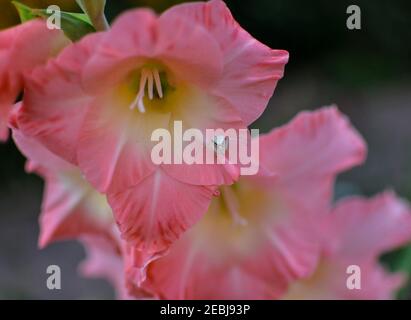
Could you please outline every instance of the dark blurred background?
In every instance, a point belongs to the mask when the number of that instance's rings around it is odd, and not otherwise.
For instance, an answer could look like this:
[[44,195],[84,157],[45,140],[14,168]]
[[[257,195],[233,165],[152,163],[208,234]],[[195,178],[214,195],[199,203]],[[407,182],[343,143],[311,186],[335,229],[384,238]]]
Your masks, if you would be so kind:
[[[387,188],[392,188],[400,195],[411,200],[411,2],[407,0],[384,1],[270,0],[238,1],[225,1],[239,23],[255,37],[273,48],[284,49],[290,51],[290,61],[286,68],[285,77],[280,82],[267,110],[253,126],[265,133],[275,126],[283,124],[301,110],[312,109],[335,103],[346,114],[368,142],[369,152],[367,163],[340,176],[336,188],[336,198],[351,194],[373,195]],[[38,232],[37,219],[40,208],[43,184],[40,178],[24,173],[24,159],[10,141],[0,147],[0,299],[21,298],[29,299],[38,298],[61,299],[113,298],[113,292],[109,285],[102,280],[83,279],[77,275],[77,265],[84,256],[83,248],[75,242],[55,244],[41,251],[36,246]],[[107,15],[110,21],[127,8],[149,6],[160,12],[172,5],[184,1],[162,0],[107,0]],[[401,270],[411,273],[411,247],[397,250],[384,256],[382,260],[391,270]],[[46,267],[51,264],[58,264],[62,270],[62,290],[49,291],[46,287]],[[0,0],[0,29],[19,23],[16,11],[8,0]],[[348,30],[346,26],[347,6],[355,4],[361,8],[362,30]],[[74,0],[35,1],[20,0],[31,7],[44,8],[51,4],[56,4],[66,11],[79,11]],[[411,297],[411,281],[399,294],[399,298],[406,299]]]

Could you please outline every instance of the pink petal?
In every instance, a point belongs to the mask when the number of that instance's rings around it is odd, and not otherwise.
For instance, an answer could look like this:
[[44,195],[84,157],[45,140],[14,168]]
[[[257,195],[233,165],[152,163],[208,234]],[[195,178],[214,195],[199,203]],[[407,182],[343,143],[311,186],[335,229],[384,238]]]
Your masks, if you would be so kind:
[[37,172],[46,180],[40,219],[40,229],[39,246],[44,247],[50,243],[56,241],[78,238],[87,235],[98,235],[108,238],[112,237],[111,232],[113,221],[112,212],[106,201],[105,197],[96,191],[86,182],[77,168],[58,157],[47,149],[36,140],[26,136],[16,129],[13,129],[13,138],[17,146],[28,159],[28,170]]
[[[293,283],[286,294],[282,298],[286,300],[360,300],[386,300],[395,298],[395,292],[400,286],[404,284],[405,277],[401,274],[392,274],[388,273],[381,267],[374,263],[353,261],[348,260],[339,262],[324,260],[319,264],[319,268],[313,276],[304,280]],[[347,279],[350,275],[346,272],[348,265],[357,264],[361,271],[361,289],[347,289]]]
[[[141,286],[161,298],[170,299],[275,299],[284,293],[290,281],[310,275],[317,264],[319,249],[312,222],[305,218],[304,212],[294,211],[299,208],[290,204],[283,205],[275,179],[268,190],[263,190],[269,186],[266,180],[261,187],[253,183],[246,178],[241,178],[233,188],[239,204],[237,217],[245,219],[246,225],[239,224],[227,214],[228,201],[236,201],[228,198],[225,190],[220,197],[226,198],[225,206],[221,204],[219,198],[214,198],[206,216],[172,246],[167,254],[154,260],[147,265],[146,275],[141,282]],[[212,283],[219,283],[217,287]],[[214,279],[211,284],[210,277]]]
[[[365,199],[358,197],[351,197],[340,201],[335,208],[322,223],[322,240],[323,254],[320,260],[316,271],[306,279],[293,283],[284,298],[290,299],[393,299],[395,291],[405,283],[406,278],[401,273],[388,273],[380,264],[378,259],[381,254],[411,241],[411,210],[408,204],[398,198],[391,192],[386,192],[371,199]],[[352,265],[359,266],[361,290],[350,290],[346,285],[348,277],[347,268]]]
[[[178,78],[201,87],[207,87],[217,79],[221,72],[221,55],[217,44],[211,36],[200,26],[195,25],[179,17],[156,17],[152,11],[145,9],[138,9],[128,11],[122,15],[114,22],[111,30],[105,34],[104,38],[87,67],[85,73],[87,86],[95,92],[104,90],[116,83],[130,72],[137,69],[149,59],[162,63],[172,71]],[[139,21],[137,26],[135,21]]]
[[[266,280],[261,274],[267,275],[261,264],[268,261],[254,260],[255,256],[251,255],[247,260],[241,259],[235,254],[228,252],[226,256],[217,260],[208,250],[218,250],[218,248],[211,248],[216,244],[197,243],[192,236],[191,230],[189,235],[185,235],[171,248],[169,253],[149,264],[147,268],[147,275],[142,284],[142,288],[150,292],[159,298],[166,299],[276,299],[286,290],[286,279],[282,277],[276,268],[270,268],[269,273],[271,282]],[[262,268],[255,273],[247,267],[252,264],[258,270],[258,265]]]
[[76,164],[77,160],[75,152],[80,129],[91,98],[84,93],[81,84],[81,74],[82,66],[89,56],[92,49],[100,39],[100,34],[96,33],[85,37],[80,41],[68,47],[56,58],[50,61],[46,66],[35,69],[27,78],[27,85],[24,97],[24,105],[17,119],[18,125],[24,133],[37,139],[49,149],[71,163]]
[[[187,164],[184,159],[181,165],[175,163],[162,165],[162,167],[168,174],[181,182],[198,185],[228,185],[239,179],[240,169],[238,154],[232,163],[227,155],[224,156],[225,160],[225,164],[218,164],[215,157],[213,163],[206,163],[206,157],[207,151],[216,156],[216,154],[213,140],[206,140],[207,136],[207,129],[235,130],[237,138],[239,135],[239,130],[245,130],[247,129],[232,109],[221,101],[211,101],[207,98],[199,96],[197,100],[192,101],[188,100],[179,114],[173,114],[173,120],[182,121],[183,127],[183,134],[186,129],[196,128],[202,132],[202,142],[196,144],[203,154],[202,162],[198,163]],[[188,143],[183,142],[181,151],[183,152]],[[234,143],[239,151],[238,143],[237,139],[229,143]],[[172,138],[177,134],[173,130]]]
[[205,253],[201,249],[193,247],[188,240],[183,241],[179,241],[169,254],[155,261],[149,265],[147,273],[147,279],[143,284],[143,288],[151,292],[155,292],[156,297],[163,299],[181,299],[222,299],[226,300],[239,299],[271,299],[278,298],[284,290],[284,283],[280,277],[275,284],[270,284],[247,272],[240,266],[235,266],[235,261],[222,263],[213,263]]
[[[17,26],[4,30],[0,32],[0,140],[4,140],[8,138],[8,133],[6,125],[8,114],[18,95],[23,89],[23,75],[36,66],[43,64],[70,42],[64,35],[61,30],[49,30],[46,26],[45,21],[36,19],[29,21]],[[33,45],[32,39],[36,39],[35,45]]]
[[7,121],[10,110],[11,103],[6,103],[4,104],[0,104],[0,141],[7,141],[7,140],[9,136],[8,121]]
[[85,236],[95,235],[109,239],[113,239],[113,215],[105,197],[97,192],[86,182],[77,169],[62,171],[51,171],[42,166],[42,174],[46,181],[40,218],[40,229],[39,246],[42,248],[53,242],[57,241],[81,238]]
[[108,194],[109,203],[112,207],[123,238],[138,249],[150,252],[158,252],[164,250],[186,230],[199,220],[207,209],[214,190],[206,187],[189,185],[179,182],[165,174],[161,169],[157,169],[154,173],[146,177],[137,185],[122,192]]
[[[149,264],[147,271],[147,280],[142,285],[164,297],[177,299],[212,297],[212,291],[207,282],[211,274],[221,285],[234,274],[246,283],[250,278],[255,279],[252,298],[273,298],[284,292],[287,285],[299,279],[311,276],[317,267],[321,246],[321,222],[328,212],[331,201],[332,184],[337,173],[363,160],[365,148],[362,140],[335,108],[329,108],[317,112],[302,114],[289,124],[261,138],[260,149],[260,161],[264,169],[257,176],[243,177],[232,187],[239,202],[237,215],[243,217],[248,223],[244,230],[231,224],[225,208],[230,208],[226,195],[222,194],[227,204],[220,209],[214,205],[218,200],[214,200],[208,212],[198,224],[172,247],[167,255]],[[226,299],[239,297],[229,289],[236,286],[236,281],[218,289],[224,290]],[[185,258],[188,262],[187,272],[183,264],[183,272],[166,272],[166,268],[177,268]],[[244,294],[243,298],[251,297]]]
[[28,159],[29,164],[28,167],[29,171],[36,171],[40,173],[48,172],[71,171],[75,171],[76,168],[61,158],[57,156],[51,152],[42,145],[36,140],[32,138],[26,136],[20,131],[16,129],[13,129],[13,139],[15,143],[18,148]]
[[[171,176],[180,181],[187,183],[198,185],[212,185],[231,184],[239,178],[240,163],[238,156],[231,163],[227,157],[225,164],[217,164],[216,161],[211,164],[207,164],[205,160],[206,154],[208,150],[215,154],[212,140],[206,140],[207,130],[214,129],[231,130],[235,130],[237,138],[239,137],[239,130],[247,130],[247,129],[237,112],[229,103],[223,99],[214,97],[205,92],[193,90],[184,100],[180,102],[178,109],[171,113],[171,124],[175,121],[182,121],[183,131],[194,128],[200,130],[204,141],[198,147],[202,149],[203,157],[203,162],[188,165],[184,162],[180,164],[173,163],[169,165],[162,165],[163,169]],[[239,151],[239,138],[229,143],[236,144]],[[177,134],[171,129],[172,137]],[[188,143],[183,142],[183,150]]]
[[125,280],[124,265],[124,261],[122,253],[118,246],[118,243],[99,237],[94,236],[92,237],[86,237],[81,240],[86,250],[87,258],[81,264],[79,269],[83,276],[93,278],[105,278],[113,285],[118,299],[127,300],[136,299],[151,298],[148,294],[141,290],[137,289],[133,290],[132,295],[128,293]]
[[[366,145],[362,138],[343,115],[334,107],[330,107],[311,112],[302,112],[298,115],[288,124],[282,127],[275,129],[269,134],[260,137],[260,164],[272,172],[277,173],[279,178],[288,189],[288,195],[299,201],[305,201],[305,207],[315,210],[328,207],[331,200],[334,180],[337,174],[363,162],[366,155]],[[306,195],[301,198],[301,194]]]
[[[346,286],[336,286],[333,288],[338,293],[340,293],[340,299],[375,300],[384,300],[395,299],[396,291],[400,289],[406,282],[407,278],[405,274],[397,273],[389,273],[381,266],[376,263],[357,263],[361,270],[362,279],[361,284],[361,290],[347,290]],[[342,280],[346,282],[347,273]]]
[[175,179],[181,182],[197,185],[206,185],[210,186],[215,185],[229,185],[238,179],[240,175],[239,166],[235,164],[226,163],[228,164],[194,164],[188,165],[184,164],[178,165],[174,164],[162,166],[165,172]]
[[68,189],[65,183],[67,180],[61,180],[57,177],[48,177],[42,207],[42,212],[40,218],[40,231],[39,246],[42,248],[53,242],[64,240],[75,239],[87,235],[101,235],[110,238],[110,232],[108,228],[111,224],[110,213],[107,209],[102,209],[108,211],[99,213],[96,208],[87,201],[96,201],[88,195],[89,189],[79,190]]
[[385,252],[406,244],[411,241],[411,208],[407,202],[398,198],[393,192],[386,192],[368,200],[358,197],[351,197],[340,201],[328,219],[326,226],[326,231],[332,241],[327,241],[330,253],[337,250],[339,256],[346,256],[364,259],[371,258],[376,258],[380,255]]
[[116,294],[119,299],[128,299],[128,297],[125,288],[124,270],[122,257],[118,250],[118,248],[108,241],[97,237],[89,237],[82,240],[82,242],[85,248],[87,257],[81,264],[79,268],[80,272],[84,277],[95,278],[105,278],[112,284],[116,291]]
[[242,28],[234,19],[224,2],[219,0],[214,0],[208,2],[191,3],[178,5],[165,12],[163,16],[172,17],[178,17],[191,20],[193,24],[200,24],[208,31],[219,45],[223,58],[223,68],[222,77],[213,90],[214,95],[227,99],[238,111],[244,122],[248,125],[257,119],[265,109],[278,81],[283,75],[284,67],[288,60],[288,52],[281,50],[273,50],[256,40]]
[[155,166],[151,159],[151,144],[150,140],[151,134],[155,129],[168,126],[169,114],[140,114],[136,115],[124,104],[117,100],[116,96],[110,94],[100,99],[96,99],[90,106],[80,131],[80,139],[78,145],[78,159],[80,168],[88,180],[101,192],[105,192],[109,190],[119,191],[136,185],[145,177],[151,174],[155,170]]

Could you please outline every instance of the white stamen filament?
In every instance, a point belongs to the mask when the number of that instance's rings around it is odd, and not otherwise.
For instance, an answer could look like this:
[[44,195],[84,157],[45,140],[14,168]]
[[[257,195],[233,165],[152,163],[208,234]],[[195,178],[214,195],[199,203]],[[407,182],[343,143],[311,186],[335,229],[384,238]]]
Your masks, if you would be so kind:
[[157,92],[160,98],[163,98],[163,95],[161,83],[159,72],[156,69],[154,73],[154,78],[156,86]]
[[154,99],[153,98],[153,76],[151,73],[148,77],[148,95],[150,100]]
[[147,83],[148,96],[150,100],[154,100],[154,85],[155,85],[157,93],[160,98],[163,98],[163,94],[160,77],[159,73],[157,69],[152,69],[143,68],[141,71],[141,76],[140,81],[139,90],[136,97],[129,107],[132,111],[136,106],[141,113],[145,113],[146,109],[144,103],[144,99],[146,87]]

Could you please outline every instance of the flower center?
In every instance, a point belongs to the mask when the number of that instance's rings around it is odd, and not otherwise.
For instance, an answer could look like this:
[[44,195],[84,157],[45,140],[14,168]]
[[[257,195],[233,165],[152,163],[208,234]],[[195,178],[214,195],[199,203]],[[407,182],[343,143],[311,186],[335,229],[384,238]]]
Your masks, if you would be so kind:
[[142,68],[140,78],[139,86],[139,90],[136,97],[133,101],[129,107],[132,110],[136,108],[142,113],[145,113],[146,109],[144,103],[144,99],[146,91],[147,86],[147,94],[149,99],[152,100],[154,99],[154,86],[156,91],[159,98],[162,99],[163,97],[163,91],[159,71],[155,68],[151,69],[147,68]]

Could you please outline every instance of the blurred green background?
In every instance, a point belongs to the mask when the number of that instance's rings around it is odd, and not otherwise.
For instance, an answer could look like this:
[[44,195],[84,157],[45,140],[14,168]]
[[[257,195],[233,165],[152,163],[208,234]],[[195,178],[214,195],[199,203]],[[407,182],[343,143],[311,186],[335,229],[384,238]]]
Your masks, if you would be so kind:
[[[400,195],[411,200],[411,2],[407,0],[383,1],[275,0],[225,1],[239,23],[255,37],[273,48],[284,49],[290,51],[290,62],[286,67],[285,78],[281,81],[263,116],[252,126],[266,132],[275,126],[283,124],[301,110],[316,108],[334,103],[346,114],[368,142],[369,154],[366,164],[340,176],[336,188],[336,198],[351,194],[373,195],[387,188],[392,188]],[[10,141],[0,147],[0,298],[47,298],[54,299],[113,298],[113,291],[104,281],[81,279],[76,272],[77,264],[85,256],[81,246],[72,242],[53,245],[42,251],[37,250],[36,243],[38,232],[37,220],[41,202],[42,182],[38,177],[24,174],[24,159]],[[127,8],[149,6],[160,12],[181,0],[107,0],[107,15],[110,21]],[[384,256],[382,260],[391,270],[403,270],[411,274],[411,247],[397,250]],[[50,291],[45,287],[46,267],[51,264],[61,265],[62,271],[62,291]],[[17,14],[9,0],[0,0],[0,29],[19,23]],[[350,31],[346,27],[346,7],[354,3],[362,9],[362,29]],[[58,1],[20,0],[24,4],[38,8],[44,8],[51,4],[56,4],[66,11],[79,11],[74,0]],[[398,295],[403,299],[411,299],[411,281]]]

